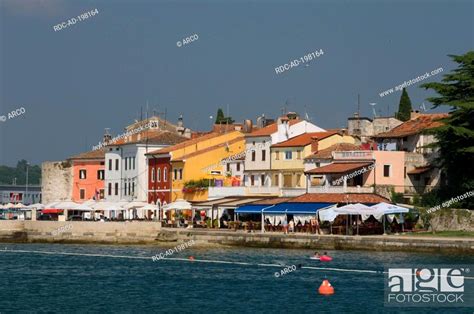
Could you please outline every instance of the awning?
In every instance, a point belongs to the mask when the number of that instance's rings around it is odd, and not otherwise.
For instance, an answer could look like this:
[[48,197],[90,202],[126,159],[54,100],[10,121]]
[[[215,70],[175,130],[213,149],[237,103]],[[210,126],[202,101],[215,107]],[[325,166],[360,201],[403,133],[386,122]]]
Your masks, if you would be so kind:
[[265,214],[315,214],[320,209],[328,207],[335,204],[333,203],[282,203],[266,209],[264,211]]
[[407,174],[412,175],[421,174],[427,172],[431,170],[431,167],[429,166],[425,166],[423,167],[416,167],[412,170],[408,171]]
[[263,209],[270,206],[267,205],[245,205],[240,207],[235,210],[235,213],[261,213],[262,209]]
[[58,214],[63,212],[63,210],[61,209],[49,208],[51,209],[43,209],[41,212],[44,214]]
[[356,171],[357,170],[361,168],[369,166],[373,164],[373,162],[334,162],[334,163],[324,166],[317,168],[315,168],[305,172],[307,174],[339,174]]

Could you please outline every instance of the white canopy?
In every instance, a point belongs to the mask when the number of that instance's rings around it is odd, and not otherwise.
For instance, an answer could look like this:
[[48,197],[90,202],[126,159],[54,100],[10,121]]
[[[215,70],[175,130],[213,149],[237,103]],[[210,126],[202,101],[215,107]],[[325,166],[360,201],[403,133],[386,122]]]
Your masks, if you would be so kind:
[[176,210],[190,210],[192,207],[192,205],[188,202],[182,199],[179,199],[174,202],[169,204],[167,204],[162,207],[164,211],[175,209]]
[[71,210],[88,211],[93,211],[94,209],[89,206],[85,204],[79,204],[74,207],[70,208]]
[[27,208],[32,209],[43,209],[46,207],[43,204],[39,203],[34,203],[36,204],[32,204],[28,206],[27,207]]
[[18,203],[14,205],[13,208],[17,209],[26,208],[26,205],[25,205],[21,203]]
[[121,206],[124,207],[126,209],[140,208],[145,206],[149,204],[145,202],[135,201],[134,201],[127,204]]
[[409,212],[409,209],[395,205],[386,203],[385,202],[381,202],[381,203],[371,206],[371,208],[375,209],[375,210],[383,213],[384,215],[391,214],[405,213]]
[[320,221],[324,222],[325,221],[333,222],[338,215],[335,211],[336,207],[337,208],[335,204],[334,206],[327,208],[318,210],[318,213]]
[[5,209],[13,208],[14,206],[14,204],[13,203],[9,203],[5,205],[2,207]]
[[95,204],[91,205],[91,207],[97,210],[126,210],[119,204],[121,203],[113,202],[109,202],[103,201],[105,202],[96,202]]
[[140,209],[145,210],[158,210],[158,206],[156,205],[150,204],[148,204],[142,207],[140,207]]
[[80,204],[70,201],[62,201],[57,203],[50,207],[53,207],[51,208],[64,209],[73,209],[73,208],[78,206]]

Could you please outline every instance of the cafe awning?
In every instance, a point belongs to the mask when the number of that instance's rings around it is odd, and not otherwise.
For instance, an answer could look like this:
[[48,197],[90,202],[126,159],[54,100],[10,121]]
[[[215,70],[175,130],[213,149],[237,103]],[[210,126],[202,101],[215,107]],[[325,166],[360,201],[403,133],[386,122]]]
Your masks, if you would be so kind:
[[242,213],[257,213],[257,214],[261,213],[263,208],[269,207],[269,205],[243,205],[245,206],[238,207],[234,212],[239,214]]
[[341,174],[355,171],[364,167],[367,167],[373,164],[373,162],[334,162],[334,163],[320,167],[316,168],[310,170],[305,172],[307,174]]
[[264,214],[315,214],[320,209],[328,207],[334,205],[333,203],[281,203],[269,208],[263,210]]

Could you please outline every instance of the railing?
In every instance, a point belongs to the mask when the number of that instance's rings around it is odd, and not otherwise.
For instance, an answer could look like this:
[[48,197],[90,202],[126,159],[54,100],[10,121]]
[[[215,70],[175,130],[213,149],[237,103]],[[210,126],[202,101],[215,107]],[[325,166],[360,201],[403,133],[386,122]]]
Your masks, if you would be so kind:
[[369,159],[374,159],[373,152],[369,151],[338,151],[332,153],[333,159],[338,160],[343,160],[348,159],[346,160],[360,159],[364,160]]
[[316,186],[318,187],[313,186],[308,188],[308,193],[361,193],[374,193],[374,187],[357,187],[349,186],[345,187],[341,186]]
[[299,196],[306,193],[306,188],[281,188],[281,196],[286,197],[294,197]]

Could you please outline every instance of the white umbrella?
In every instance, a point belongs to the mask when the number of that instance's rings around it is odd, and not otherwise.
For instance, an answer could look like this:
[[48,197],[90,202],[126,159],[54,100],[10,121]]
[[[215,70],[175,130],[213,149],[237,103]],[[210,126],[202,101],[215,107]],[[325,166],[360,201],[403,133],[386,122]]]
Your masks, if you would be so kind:
[[14,204],[13,203],[9,203],[5,205],[4,204],[4,209],[14,208]]
[[149,204],[146,205],[142,207],[140,207],[140,209],[145,210],[156,210],[158,209],[157,205]]
[[42,204],[40,203],[37,203],[27,206],[28,209],[42,209],[46,207]]
[[98,202],[92,199],[91,199],[89,200],[88,200],[82,204],[89,206],[92,206]]
[[25,208],[26,206],[21,203],[18,203],[14,205],[13,208],[18,209]]
[[406,213],[410,211],[408,210],[410,209],[399,206],[391,204],[385,203],[386,202],[381,202],[381,203],[371,206],[374,210],[382,212],[383,214],[387,214]]
[[163,208],[164,211],[175,209],[176,210],[190,210],[192,207],[191,203],[188,202],[182,199],[178,199],[178,200],[172,203],[164,205]]
[[60,202],[52,206],[53,208],[62,209],[73,209],[73,208],[78,206],[80,204],[70,201],[62,201],[64,202]]
[[123,206],[126,209],[130,209],[143,207],[149,204],[145,202],[136,201],[132,201],[134,202],[131,202]]

